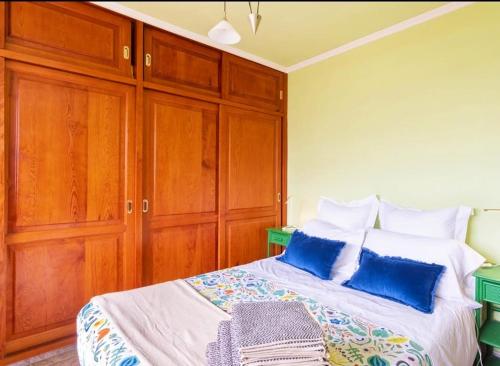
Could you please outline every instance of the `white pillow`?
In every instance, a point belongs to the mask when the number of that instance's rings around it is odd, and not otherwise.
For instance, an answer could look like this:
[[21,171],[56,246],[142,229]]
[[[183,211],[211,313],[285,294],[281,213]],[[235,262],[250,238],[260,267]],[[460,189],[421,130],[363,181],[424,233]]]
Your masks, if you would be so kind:
[[433,210],[422,210],[410,208],[399,207],[383,200],[380,202],[379,212],[380,226],[383,230],[429,237],[445,239],[454,239],[465,242],[469,218],[472,213],[471,207],[462,206],[455,208],[449,208]]
[[370,229],[366,236],[364,247],[384,256],[392,256],[406,258],[427,263],[433,263],[443,265],[446,269],[441,279],[437,289],[436,296],[448,300],[461,302],[477,308],[477,303],[467,296],[464,292],[465,280],[467,276],[481,266],[485,258],[464,243],[454,240],[433,238],[397,233],[376,229]]
[[364,199],[350,202],[339,202],[329,198],[321,197],[319,201],[317,218],[330,223],[344,229],[351,230],[365,230],[374,226],[378,210],[379,202],[376,196],[372,195]]
[[335,263],[332,269],[332,279],[337,283],[341,283],[351,278],[357,268],[359,256],[365,236],[365,230],[348,231],[326,222],[317,219],[313,219],[305,223],[301,231],[310,236],[340,241],[346,243]]

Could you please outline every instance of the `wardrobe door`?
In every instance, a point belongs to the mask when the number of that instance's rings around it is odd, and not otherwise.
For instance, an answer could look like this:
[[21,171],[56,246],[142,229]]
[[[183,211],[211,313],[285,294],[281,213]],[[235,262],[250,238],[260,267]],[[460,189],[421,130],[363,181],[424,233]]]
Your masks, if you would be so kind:
[[224,53],[223,60],[223,84],[222,95],[224,99],[273,111],[283,111],[283,106],[284,75],[280,72],[267,67],[241,58],[230,54]]
[[6,350],[8,354],[37,345],[74,334],[76,316],[80,308],[94,295],[134,287],[136,283],[135,274],[134,215],[127,212],[126,203],[134,194],[134,88],[114,83],[15,62],[7,62],[6,85],[8,165],[7,234],[5,239],[8,255],[6,305]]
[[149,27],[145,27],[144,34],[144,42],[145,62],[144,77],[145,81],[161,84],[172,87],[184,89],[213,96],[220,96],[220,76],[221,52],[213,48],[202,45],[198,43],[172,34],[167,32],[157,30]]
[[219,266],[223,268],[242,264],[266,257],[266,227],[280,226],[281,222],[280,208],[281,166],[281,118],[274,115],[223,106],[221,116],[221,193],[220,205],[221,209],[221,240],[219,254]]
[[96,6],[80,2],[10,2],[5,2],[6,11],[5,48],[36,56],[92,68],[131,76],[131,21],[124,17],[114,14]]
[[146,283],[155,283],[187,277],[197,274],[216,270],[217,226],[218,216],[217,201],[218,105],[146,90],[144,114],[145,130],[144,149],[145,153],[144,190],[145,199],[144,206],[144,278]]

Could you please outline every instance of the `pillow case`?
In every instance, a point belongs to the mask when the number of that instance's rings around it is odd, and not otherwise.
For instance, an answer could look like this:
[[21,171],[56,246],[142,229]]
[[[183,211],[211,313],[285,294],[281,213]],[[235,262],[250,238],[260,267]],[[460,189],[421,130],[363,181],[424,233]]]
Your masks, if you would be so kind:
[[332,268],[337,258],[345,245],[343,242],[313,237],[307,235],[299,231],[295,231],[292,236],[284,254],[276,258],[278,260],[308,272],[324,280],[331,280]]
[[433,210],[421,210],[417,209],[400,207],[392,204],[386,201],[382,200],[379,207],[379,211],[380,227],[385,230],[402,233],[445,239],[454,239],[465,242],[466,238],[468,222],[472,212],[472,208],[464,206]]
[[444,265],[431,264],[398,257],[380,256],[372,251],[363,248],[360,256],[359,267],[350,280],[346,281],[343,285],[350,288],[365,292],[410,306],[417,310],[426,313],[432,313],[434,306],[434,299],[437,286],[442,274],[445,270]]
[[357,230],[371,228],[374,226],[378,210],[379,202],[376,196],[372,195],[364,199],[350,202],[341,202],[325,197],[321,197],[318,204],[318,211],[317,218],[330,223],[344,229],[351,230]]
[[306,222],[300,230],[307,235],[326,239],[340,241],[346,244],[334,264],[332,271],[333,280],[340,283],[350,278],[356,269],[357,268],[359,256],[365,236],[365,230],[348,231],[324,221],[317,219],[313,219]]
[[477,303],[472,299],[466,296],[464,293],[463,287],[466,276],[476,270],[486,259],[464,243],[454,240],[439,239],[406,234],[396,233],[378,229],[370,229],[367,234],[363,247],[383,256],[395,256],[414,260],[426,263],[443,265],[447,268],[440,281],[436,292],[436,296],[447,300],[460,302],[473,307],[477,307]]

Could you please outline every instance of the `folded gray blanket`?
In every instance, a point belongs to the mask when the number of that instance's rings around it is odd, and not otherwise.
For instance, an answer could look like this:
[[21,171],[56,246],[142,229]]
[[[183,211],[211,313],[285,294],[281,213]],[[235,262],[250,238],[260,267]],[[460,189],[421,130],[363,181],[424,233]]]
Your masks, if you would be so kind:
[[224,321],[219,324],[217,342],[210,343],[207,348],[207,358],[209,366],[233,366],[246,365],[250,366],[303,365],[329,365],[325,360],[326,351],[321,327],[309,314],[303,304],[296,302],[256,302],[252,303],[240,303],[233,306],[232,321]]
[[220,361],[220,356],[219,347],[217,342],[212,342],[207,345],[206,354],[207,362],[208,366],[221,366]]
[[231,321],[223,321],[219,324],[218,333],[218,337],[217,342],[219,346],[220,366],[233,366],[233,349],[231,341]]
[[231,337],[230,333],[231,321],[221,321],[219,325],[218,330],[217,341],[209,343],[207,347],[206,353],[208,364],[210,366],[233,366],[233,348],[231,342]]
[[250,303],[242,303],[236,304],[233,308],[231,329],[238,342],[238,347],[247,347],[284,341],[297,340],[310,340],[314,341],[322,339],[323,335],[321,327],[310,315],[303,304],[298,302],[254,302]]

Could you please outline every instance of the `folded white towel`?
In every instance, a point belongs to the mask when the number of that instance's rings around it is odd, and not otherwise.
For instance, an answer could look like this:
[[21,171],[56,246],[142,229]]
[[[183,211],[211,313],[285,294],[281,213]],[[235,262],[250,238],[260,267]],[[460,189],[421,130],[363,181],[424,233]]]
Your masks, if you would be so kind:
[[281,358],[265,359],[257,361],[240,363],[243,366],[283,366],[287,365],[300,366],[330,366],[328,362],[323,358],[294,357],[295,358]]
[[265,349],[248,351],[240,350],[239,354],[240,356],[240,360],[255,359],[266,357],[270,357],[274,356],[276,357],[291,356],[314,357],[320,357],[325,356],[325,349],[323,345],[319,344],[311,347],[307,347],[281,348],[280,347],[274,348]]
[[291,350],[295,350],[301,352],[314,351],[320,349],[324,351],[325,350],[324,341],[322,339],[312,342],[279,342],[256,346],[246,347],[240,347],[240,354],[247,354],[265,351],[279,351],[284,350],[286,351]]
[[287,340],[255,345],[250,346],[240,347],[240,349],[245,350],[263,349],[274,348],[298,348],[309,347],[317,345],[322,345],[324,348],[324,340],[322,337],[315,339],[305,339]]

